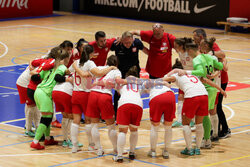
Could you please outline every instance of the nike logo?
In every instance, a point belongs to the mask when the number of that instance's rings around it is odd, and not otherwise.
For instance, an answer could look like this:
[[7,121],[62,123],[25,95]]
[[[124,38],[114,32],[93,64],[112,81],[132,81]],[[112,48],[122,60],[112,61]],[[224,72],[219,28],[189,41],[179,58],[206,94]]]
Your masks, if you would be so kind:
[[205,11],[216,6],[217,5],[206,6],[208,7],[198,8],[197,6],[197,2],[194,8],[194,12],[197,13],[197,14]]

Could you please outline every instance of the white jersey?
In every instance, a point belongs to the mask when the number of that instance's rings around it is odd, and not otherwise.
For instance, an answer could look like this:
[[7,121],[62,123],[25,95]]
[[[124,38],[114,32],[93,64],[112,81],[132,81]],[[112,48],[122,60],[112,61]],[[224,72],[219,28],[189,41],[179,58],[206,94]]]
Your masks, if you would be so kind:
[[193,61],[192,63],[193,58],[189,56],[187,52],[181,53],[182,52],[178,52],[180,60],[185,71],[186,70],[193,70]]
[[118,102],[118,108],[123,105],[126,104],[133,104],[137,105],[141,107],[143,107],[143,103],[141,97],[141,91],[142,93],[141,85],[131,84],[127,84],[129,85],[123,85],[121,89],[119,91],[121,96]]
[[204,86],[200,80],[195,76],[191,75],[187,75],[179,76],[176,73],[171,76],[174,76],[176,78],[176,82],[175,83],[184,93],[184,98],[189,98],[197,96],[205,95],[209,95],[208,94]]
[[155,97],[169,91],[172,91],[170,88],[164,85],[158,85],[160,86],[155,86],[150,88],[150,92],[149,95],[150,101]]
[[[116,70],[112,70],[104,76],[102,77],[96,78],[95,81],[97,81],[97,82],[110,80],[111,81],[115,79],[116,77],[120,77],[120,78],[122,77],[121,73],[117,68]],[[108,94],[112,95],[112,89],[108,89],[104,87],[100,86],[96,86],[92,88],[91,91],[94,91]],[[108,68],[110,66],[98,66],[100,67],[96,67],[101,70],[102,69]]]
[[19,77],[16,82],[17,85],[27,88],[30,81],[31,75],[30,77],[30,72],[29,65],[25,70]]
[[[69,69],[70,72],[74,72],[74,86],[73,90],[76,91],[81,91],[90,92],[90,90],[92,82],[92,77],[90,78],[83,78],[78,75],[75,71],[73,67],[73,65],[71,65]],[[80,60],[76,60],[77,65],[81,70],[86,71],[86,72],[91,70],[96,67],[95,63],[93,61],[89,60],[86,62],[85,62],[83,66],[80,66],[79,63]]]
[[58,91],[66,93],[71,96],[72,96],[73,89],[73,85],[69,82],[63,82],[61,83],[57,83],[53,89],[53,91]]

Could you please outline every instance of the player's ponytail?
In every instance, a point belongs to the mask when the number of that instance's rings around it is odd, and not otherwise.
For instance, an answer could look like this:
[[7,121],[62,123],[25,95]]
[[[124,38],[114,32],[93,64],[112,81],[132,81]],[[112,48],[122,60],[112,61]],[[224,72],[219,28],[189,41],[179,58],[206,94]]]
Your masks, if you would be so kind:
[[90,58],[90,54],[94,52],[94,50],[93,46],[89,45],[85,45],[87,46],[84,46],[83,52],[80,59],[79,65],[82,66],[83,66],[85,62],[87,62]]
[[131,75],[137,77],[139,77],[138,73],[138,69],[137,66],[132,66],[129,70],[125,75],[125,78]]
[[178,68],[179,69],[183,69],[183,67],[181,61],[180,62],[178,58],[176,58],[175,63],[172,67],[172,69]]

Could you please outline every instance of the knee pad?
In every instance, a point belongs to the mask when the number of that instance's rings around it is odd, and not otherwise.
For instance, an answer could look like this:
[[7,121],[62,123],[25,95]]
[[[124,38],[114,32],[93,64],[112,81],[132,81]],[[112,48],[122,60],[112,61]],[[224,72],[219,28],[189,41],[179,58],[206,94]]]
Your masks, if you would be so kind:
[[47,126],[48,127],[49,127],[52,121],[52,118],[50,118],[42,117],[40,123],[41,123]]

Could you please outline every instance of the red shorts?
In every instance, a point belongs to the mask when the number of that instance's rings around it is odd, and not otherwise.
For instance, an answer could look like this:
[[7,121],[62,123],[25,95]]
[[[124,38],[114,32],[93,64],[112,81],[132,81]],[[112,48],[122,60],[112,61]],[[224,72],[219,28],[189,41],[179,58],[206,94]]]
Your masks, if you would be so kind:
[[27,92],[27,88],[17,85],[16,85],[18,90],[20,99],[20,103],[22,104],[26,103],[28,105],[32,105],[36,103],[28,97]]
[[164,112],[164,120],[168,122],[172,122],[175,117],[176,106],[175,97],[174,93],[170,91],[167,92],[162,94],[155,97],[151,100],[149,104],[150,108],[150,120],[154,122],[160,122],[161,117]]
[[114,118],[114,113],[115,115],[114,108],[112,102],[112,96],[109,94],[92,91],[91,91],[89,95],[88,103],[87,108],[86,116],[93,118],[100,118],[100,117],[105,120]]
[[72,112],[72,107],[71,98],[73,97],[68,94],[64,92],[58,91],[53,91],[52,94],[52,98],[54,102],[56,107],[56,111],[59,112],[73,113]]
[[75,114],[80,114],[84,113],[85,116],[87,108],[88,100],[89,92],[79,91],[73,91],[72,98],[71,103],[72,101],[72,113]]
[[218,103],[218,97],[220,93],[221,92],[217,92],[216,100],[215,101],[215,105],[219,104]]
[[179,94],[184,94],[184,93],[180,88],[179,90]]
[[142,117],[143,110],[142,107],[139,106],[134,104],[128,103],[119,107],[117,113],[117,124],[122,125],[129,125],[131,124],[136,126],[140,126],[140,122]]
[[200,116],[207,116],[208,114],[208,96],[206,95],[202,95],[204,96],[198,96],[190,98],[185,98],[184,101],[183,105],[182,114],[191,119],[194,118],[195,115]]

